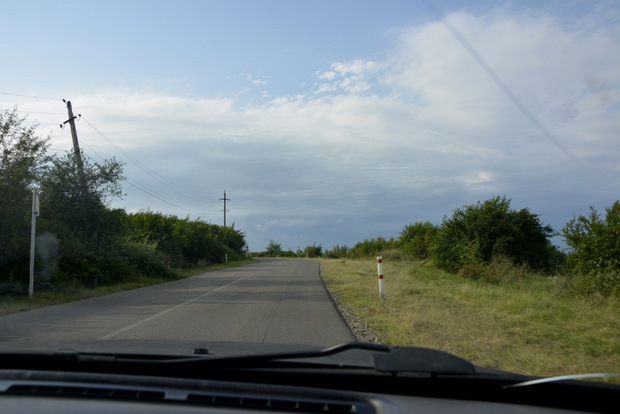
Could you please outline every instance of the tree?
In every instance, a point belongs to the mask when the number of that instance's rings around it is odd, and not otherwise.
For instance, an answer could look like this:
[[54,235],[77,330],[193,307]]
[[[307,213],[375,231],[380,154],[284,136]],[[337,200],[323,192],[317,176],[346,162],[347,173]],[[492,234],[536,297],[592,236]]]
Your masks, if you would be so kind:
[[50,166],[41,182],[41,206],[48,211],[44,217],[45,221],[48,225],[67,227],[76,238],[87,239],[95,236],[102,237],[106,234],[115,234],[118,229],[110,227],[111,223],[107,221],[108,206],[111,199],[122,196],[123,164],[113,158],[102,163],[91,162],[87,159],[83,161],[83,177],[79,171],[77,158],[72,153],[60,158],[54,157]]
[[266,253],[265,251],[266,256],[276,256],[282,251],[281,246],[281,244],[279,244],[272,240],[271,239],[266,249]]
[[26,126],[26,117],[22,118],[18,116],[17,109],[0,113],[0,275],[1,279],[12,280],[24,274],[22,267],[27,267],[30,235],[30,220],[32,201],[32,190],[40,178],[42,168],[48,159],[46,152],[49,146],[50,137],[40,137],[36,135],[36,125]]
[[352,258],[360,258],[377,256],[380,253],[390,249],[394,249],[398,247],[397,242],[392,236],[387,240],[379,235],[378,237],[369,239],[364,239],[364,241],[356,243],[356,245],[350,250],[349,255]]
[[82,172],[78,168],[76,157],[70,153],[64,157],[54,157],[41,182],[41,205],[42,215],[40,221],[42,231],[47,231],[55,235],[59,242],[58,274],[91,285],[106,283],[123,278],[127,260],[123,252],[124,224],[127,220],[125,211],[108,209],[110,199],[122,195],[121,186],[123,165],[113,159],[107,160],[100,164],[84,160]]
[[551,227],[542,225],[537,215],[532,213],[528,209],[514,210],[510,209],[510,200],[505,197],[495,197],[489,200],[455,210],[451,218],[445,217],[433,244],[431,255],[436,264],[447,271],[455,272],[465,265],[472,263],[489,263],[494,256],[504,256],[518,264],[525,264],[538,268],[548,268],[551,264],[550,259],[555,256],[555,250],[548,239],[555,233]]
[[243,253],[243,249],[246,244],[245,239],[245,233],[240,230],[235,229],[235,222],[230,226],[218,226],[218,238],[235,253],[241,254]]
[[311,246],[309,245],[305,247],[303,254],[307,257],[310,258],[319,257],[323,256],[322,247],[319,243],[318,247],[315,243]]
[[424,260],[428,259],[431,242],[437,232],[437,227],[429,222],[417,222],[404,227],[399,238],[399,243],[403,251],[409,258],[414,259]]
[[593,206],[588,217],[580,216],[569,221],[562,230],[562,234],[566,242],[573,250],[568,259],[568,264],[574,273],[595,275],[606,274],[615,274],[615,286],[620,286],[619,277],[620,279],[620,201],[615,201],[611,207],[606,208],[606,213],[604,221]]
[[337,244],[330,250],[326,250],[324,256],[330,258],[339,258],[348,257],[350,250],[346,245],[341,246]]

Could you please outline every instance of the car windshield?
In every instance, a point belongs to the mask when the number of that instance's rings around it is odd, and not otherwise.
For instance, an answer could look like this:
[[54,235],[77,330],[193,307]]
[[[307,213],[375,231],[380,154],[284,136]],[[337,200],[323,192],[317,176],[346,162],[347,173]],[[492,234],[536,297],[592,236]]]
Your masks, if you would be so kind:
[[236,355],[334,346],[350,342],[419,347],[448,352],[479,366],[533,376],[620,372],[620,2],[602,0],[580,1],[411,0],[265,1],[132,0],[97,2],[0,0],[3,44],[0,95],[0,350],[61,349],[178,355],[200,353]]

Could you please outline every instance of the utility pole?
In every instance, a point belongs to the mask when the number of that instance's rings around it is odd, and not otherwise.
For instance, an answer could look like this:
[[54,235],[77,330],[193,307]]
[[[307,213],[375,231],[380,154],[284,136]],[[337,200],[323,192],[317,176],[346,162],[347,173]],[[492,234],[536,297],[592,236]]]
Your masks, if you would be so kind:
[[38,189],[35,188],[33,191],[32,211],[31,226],[31,236],[30,259],[29,284],[29,296],[31,299],[33,295],[34,279],[34,267],[35,251],[36,229],[36,218],[39,213],[39,196]]
[[224,216],[224,227],[226,227],[226,213],[227,211],[226,206],[226,202],[231,200],[226,197],[226,193],[224,190],[224,198],[221,198],[219,199],[224,201],[224,210],[223,208]]
[[66,101],[63,99],[67,106],[69,119],[59,126],[62,128],[65,124],[69,123],[71,131],[72,139],[73,143],[74,155],[75,156],[81,183],[83,189],[85,189],[86,185],[84,173],[83,163],[79,146],[76,128],[75,124],[75,120],[77,117],[73,115],[72,106],[70,101]]

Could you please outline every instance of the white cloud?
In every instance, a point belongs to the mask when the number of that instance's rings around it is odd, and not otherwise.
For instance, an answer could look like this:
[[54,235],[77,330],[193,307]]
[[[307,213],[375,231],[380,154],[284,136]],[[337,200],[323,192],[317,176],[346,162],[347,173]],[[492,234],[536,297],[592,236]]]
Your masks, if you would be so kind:
[[268,82],[264,80],[260,79],[255,79],[252,74],[248,74],[247,77],[247,78],[253,85],[258,86],[263,86],[268,84]]
[[319,79],[328,81],[328,83],[320,84],[314,94],[320,94],[328,92],[335,92],[339,90],[343,90],[352,94],[359,94],[372,89],[369,80],[376,71],[379,65],[375,62],[371,61],[366,61],[358,59],[351,62],[338,62],[331,65],[331,70],[322,72],[320,71],[315,72],[315,76]]

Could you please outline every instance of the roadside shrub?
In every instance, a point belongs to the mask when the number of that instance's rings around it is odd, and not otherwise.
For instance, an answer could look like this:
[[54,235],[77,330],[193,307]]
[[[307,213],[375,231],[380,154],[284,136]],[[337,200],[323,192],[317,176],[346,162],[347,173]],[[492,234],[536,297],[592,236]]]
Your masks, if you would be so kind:
[[480,253],[477,240],[468,240],[464,235],[460,235],[449,227],[442,227],[438,232],[431,245],[431,259],[438,267],[452,273],[458,272],[461,268],[467,265],[477,265],[483,263],[483,259]]
[[526,265],[516,265],[507,257],[503,255],[498,255],[493,257],[489,263],[468,263],[461,268],[458,273],[459,276],[467,279],[474,280],[489,284],[506,284],[524,278],[529,271]]
[[430,248],[432,242],[437,232],[437,227],[429,222],[418,222],[405,226],[399,238],[399,245],[402,250],[409,259],[418,260],[425,260],[429,258]]
[[281,244],[275,242],[275,241],[271,240],[270,241],[264,253],[265,258],[266,257],[275,257],[279,255],[282,251]]
[[620,295],[620,272],[609,271],[605,272],[579,273],[573,275],[569,278],[568,287],[570,292],[579,296],[585,296],[596,295],[609,296]]
[[349,248],[345,245],[342,246],[336,245],[330,250],[326,250],[324,254],[324,257],[331,258],[344,258],[349,257]]
[[567,267],[572,274],[570,284],[572,291],[578,294],[589,295],[598,293],[606,296],[620,293],[620,201],[615,201],[611,207],[606,208],[606,213],[604,221],[593,206],[588,217],[580,216],[568,222],[562,230],[566,243],[573,249],[567,259]]
[[552,227],[542,225],[538,217],[527,209],[515,210],[510,209],[510,201],[504,197],[495,197],[489,200],[455,210],[451,218],[444,217],[441,228],[433,239],[431,250],[431,257],[437,266],[450,272],[456,272],[465,265],[475,263],[489,263],[495,255],[504,255],[516,264],[524,264],[539,269],[548,268],[549,256],[553,254],[554,249],[549,240],[554,233]]
[[405,255],[404,254],[401,249],[397,248],[393,248],[378,252],[377,256],[381,256],[384,260],[393,261],[398,261],[403,260]]
[[469,263],[471,264],[466,264],[459,269],[458,275],[466,279],[475,280],[479,280],[483,278],[485,273],[485,269],[483,263]]
[[352,258],[361,258],[378,256],[380,252],[390,249],[397,248],[397,242],[392,237],[388,240],[381,237],[379,237],[372,239],[366,239],[362,242],[358,242],[351,250],[349,256]]
[[306,247],[303,252],[303,256],[310,258],[320,257],[323,256],[322,247],[323,246],[314,244],[311,246],[306,246]]

